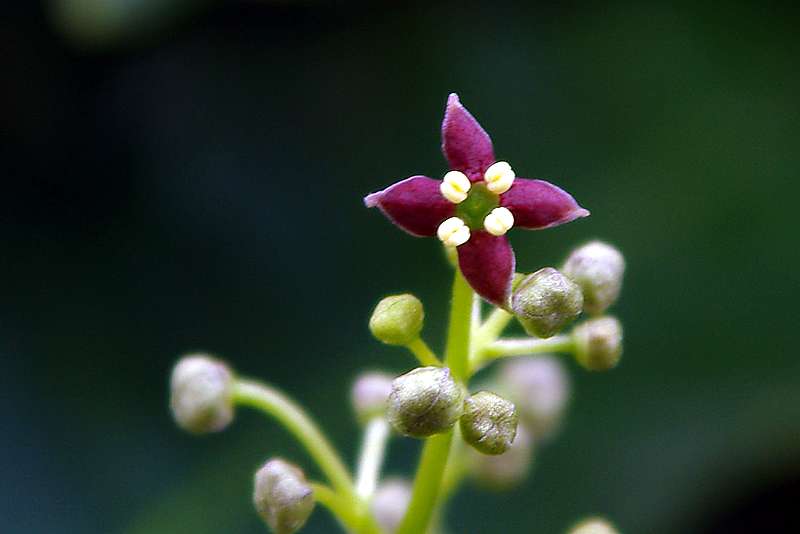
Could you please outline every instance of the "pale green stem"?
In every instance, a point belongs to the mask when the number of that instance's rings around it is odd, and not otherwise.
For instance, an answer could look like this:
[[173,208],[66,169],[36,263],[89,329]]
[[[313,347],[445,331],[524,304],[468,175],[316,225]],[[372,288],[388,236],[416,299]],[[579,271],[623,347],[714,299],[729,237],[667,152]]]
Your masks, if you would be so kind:
[[[424,446],[414,482],[412,497],[407,511],[395,534],[422,534],[427,531],[437,506],[440,491],[453,439],[453,430],[427,438]],[[444,364],[449,367],[454,378],[462,384],[466,379],[469,368],[469,353],[471,338],[473,291],[457,268],[453,284],[453,293],[448,331],[447,345]]]
[[420,363],[424,366],[442,366],[442,363],[421,337],[418,337],[406,346],[415,356]]
[[324,484],[312,482],[311,485],[315,500],[329,510],[341,525],[349,532],[357,532],[360,527],[361,517],[358,511],[352,507],[352,503],[348,500],[344,498],[328,486]]
[[238,404],[253,407],[277,419],[304,447],[334,487],[347,502],[355,503],[359,500],[355,496],[352,479],[340,457],[314,422],[295,402],[279,391],[262,383],[245,379],[238,379],[234,387],[234,401]]
[[514,316],[501,308],[496,308],[489,316],[486,320],[480,327],[474,335],[475,340],[476,350],[480,350],[484,346],[494,342],[502,333]]
[[390,432],[389,422],[381,415],[368,421],[364,434],[364,438],[358,464],[356,483],[356,493],[365,503],[370,500],[375,490],[384,458],[388,439]]
[[571,353],[574,349],[574,342],[572,336],[566,335],[560,335],[545,339],[533,338],[511,339],[500,340],[490,344],[477,353],[472,365],[475,370],[488,361],[494,359],[502,357],[528,355],[548,353]]

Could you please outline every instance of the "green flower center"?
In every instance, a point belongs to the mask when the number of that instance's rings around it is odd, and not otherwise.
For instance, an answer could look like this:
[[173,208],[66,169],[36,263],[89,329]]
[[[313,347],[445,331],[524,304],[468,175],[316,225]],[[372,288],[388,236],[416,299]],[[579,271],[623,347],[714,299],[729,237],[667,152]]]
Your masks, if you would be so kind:
[[495,208],[499,206],[499,196],[488,189],[484,182],[473,183],[470,189],[467,198],[462,202],[458,204],[456,211],[456,216],[462,219],[471,230],[476,230],[483,229],[483,223],[486,216]]

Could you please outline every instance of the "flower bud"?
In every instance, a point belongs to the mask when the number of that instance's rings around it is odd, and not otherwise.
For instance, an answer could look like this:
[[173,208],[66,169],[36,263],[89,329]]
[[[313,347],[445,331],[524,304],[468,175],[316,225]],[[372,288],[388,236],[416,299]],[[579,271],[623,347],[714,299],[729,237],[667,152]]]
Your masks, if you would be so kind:
[[503,389],[515,404],[521,421],[527,426],[540,438],[550,435],[557,427],[569,399],[570,389],[569,378],[560,360],[550,356],[537,356],[535,357],[518,357],[502,363],[499,373],[499,381]]
[[359,376],[353,385],[351,393],[351,399],[352,405],[357,417],[361,422],[365,422],[374,417],[383,415],[385,413],[388,399],[392,389],[392,377],[384,373],[374,372],[368,372]]
[[463,392],[460,386],[454,381],[448,368],[436,367],[421,367],[413,370],[393,380],[388,406],[388,419],[397,431],[406,436],[425,437],[446,431],[451,428],[463,412]]
[[173,415],[178,425],[187,431],[198,434],[214,432],[222,430],[232,421],[234,413],[232,396],[233,384],[233,374],[224,362],[202,354],[184,356],[173,368],[170,384],[171,395],[170,404]]
[[574,250],[567,259],[563,268],[564,274],[578,284],[582,289],[584,300],[584,308],[587,312],[595,315],[603,313],[607,308],[617,300],[620,292],[625,266],[625,261],[619,250],[612,246],[602,242],[594,241]]
[[553,268],[543,268],[527,277],[519,283],[512,297],[512,309],[518,320],[529,334],[544,338],[550,337],[557,333],[567,324],[573,320],[582,312],[583,299],[579,286]]
[[618,534],[618,532],[614,526],[604,519],[600,518],[590,518],[583,520],[574,526],[569,532],[569,534]]
[[503,455],[487,455],[471,450],[470,459],[470,472],[478,482],[491,489],[500,490],[507,490],[523,481],[529,472],[533,461],[533,440],[531,435],[525,427],[520,425],[517,430],[515,438],[511,446]]
[[481,391],[467,398],[464,403],[464,413],[460,420],[460,427],[464,440],[477,450],[485,454],[492,455],[502,454],[510,448],[516,435],[518,419],[514,404],[493,393],[486,391]]
[[404,516],[410,502],[412,493],[412,488],[410,483],[404,479],[396,478],[390,478],[381,484],[377,489],[370,504],[374,517],[378,524],[385,533],[391,534],[396,531]]
[[374,337],[386,344],[397,345],[407,345],[418,337],[422,329],[424,318],[424,311],[422,303],[414,296],[410,294],[401,294],[387,297],[381,300],[375,308],[369,322],[369,327]]
[[605,316],[588,320],[575,328],[572,335],[575,343],[575,358],[584,368],[594,371],[609,370],[618,364],[622,351],[622,328],[620,322],[615,317]]
[[270,528],[277,534],[293,534],[303,527],[313,510],[315,503],[312,489],[307,482],[304,474],[301,469],[281,459],[271,459],[260,468],[255,475],[253,499],[256,510]]

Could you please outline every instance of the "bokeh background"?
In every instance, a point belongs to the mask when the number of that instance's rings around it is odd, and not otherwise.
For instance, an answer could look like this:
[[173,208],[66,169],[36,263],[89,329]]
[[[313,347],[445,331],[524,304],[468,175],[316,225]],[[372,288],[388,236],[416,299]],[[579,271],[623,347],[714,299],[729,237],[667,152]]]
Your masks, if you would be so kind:
[[[597,236],[621,246],[630,265],[618,313],[626,327],[626,353],[618,370],[592,375],[570,365],[576,389],[568,420],[558,440],[538,453],[534,476],[516,492],[494,495],[466,486],[453,502],[447,516],[453,533],[559,533],[584,514],[604,513],[628,533],[797,532],[800,491],[800,362],[797,357],[800,287],[796,206],[800,165],[799,12],[777,3],[429,3],[142,0],[54,0],[9,3],[0,19],[0,183],[0,384],[0,531],[7,533],[264,533],[250,505],[251,472],[273,453],[307,464],[305,456],[278,426],[246,411],[228,432],[198,440],[176,430],[167,410],[167,374],[178,354],[197,349],[214,351],[245,372],[279,384],[309,407],[349,459],[355,454],[359,434],[346,402],[350,381],[364,367],[401,372],[414,364],[404,353],[371,340],[365,324],[372,306],[385,293],[411,290],[427,304],[427,338],[441,345],[450,279],[435,240],[411,239],[362,206],[361,196],[413,173],[443,174],[438,130],[446,95],[455,90],[493,136],[499,156],[510,160],[521,175],[549,179],[573,193],[593,216],[555,230],[512,234],[521,269],[558,265],[573,246]],[[388,472],[410,472],[419,443],[393,441]],[[320,508],[305,532],[337,532],[333,521]]]

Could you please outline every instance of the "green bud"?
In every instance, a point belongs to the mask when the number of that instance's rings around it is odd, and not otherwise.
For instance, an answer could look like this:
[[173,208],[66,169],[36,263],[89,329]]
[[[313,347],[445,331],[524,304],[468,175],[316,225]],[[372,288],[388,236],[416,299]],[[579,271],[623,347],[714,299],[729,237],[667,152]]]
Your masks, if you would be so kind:
[[553,268],[543,268],[527,277],[519,283],[512,296],[512,310],[521,324],[530,335],[545,338],[553,336],[582,312],[583,299],[579,286]]
[[602,313],[617,300],[620,292],[625,268],[625,261],[619,250],[612,246],[599,241],[593,241],[573,251],[565,262],[563,269],[564,274],[578,284],[582,289],[584,300],[584,309],[589,313],[595,315]]
[[477,450],[485,454],[492,455],[502,454],[510,448],[516,435],[518,420],[514,404],[493,393],[486,391],[481,391],[467,398],[464,403],[464,413],[460,420],[460,427],[464,440]]
[[359,376],[353,385],[351,393],[351,399],[352,405],[358,419],[363,423],[374,417],[383,415],[385,413],[388,399],[392,389],[392,377],[388,374],[376,372],[368,372]]
[[575,358],[584,368],[594,371],[601,371],[610,369],[616,366],[620,359],[622,351],[622,326],[615,317],[606,316],[588,320],[575,328],[572,335],[575,343]]
[[397,431],[404,435],[414,437],[425,437],[449,430],[463,413],[463,389],[452,379],[449,368],[435,367],[421,367],[413,370],[393,380],[388,406],[388,419]]
[[192,433],[200,434],[221,431],[232,421],[234,415],[232,395],[233,391],[233,374],[224,362],[203,354],[184,356],[173,368],[170,383],[170,406],[175,420],[180,427]]
[[370,503],[370,506],[376,521],[384,532],[391,534],[396,531],[404,516],[410,502],[412,493],[412,486],[407,480],[398,478],[390,478],[380,484],[377,489]]
[[314,508],[315,502],[312,489],[308,483],[302,470],[296,466],[281,459],[270,459],[255,473],[253,500],[256,510],[274,533],[279,534],[293,534],[303,527]]
[[614,526],[606,520],[601,518],[590,518],[584,520],[573,526],[569,533],[570,534],[618,534],[618,532]]
[[503,363],[499,371],[499,382],[503,390],[515,404],[521,421],[535,433],[539,439],[550,436],[557,428],[570,397],[570,387],[569,378],[560,360],[555,357],[543,355],[513,358]]
[[407,345],[418,337],[422,329],[424,318],[424,311],[422,303],[414,296],[410,294],[401,294],[387,297],[381,300],[376,307],[369,322],[369,326],[373,336],[384,343],[394,345]]
[[532,436],[524,426],[520,425],[517,430],[516,436],[511,446],[503,455],[486,455],[473,450],[469,457],[469,465],[472,476],[482,485],[495,490],[507,490],[519,484],[527,477],[533,462],[533,452],[534,446]]

